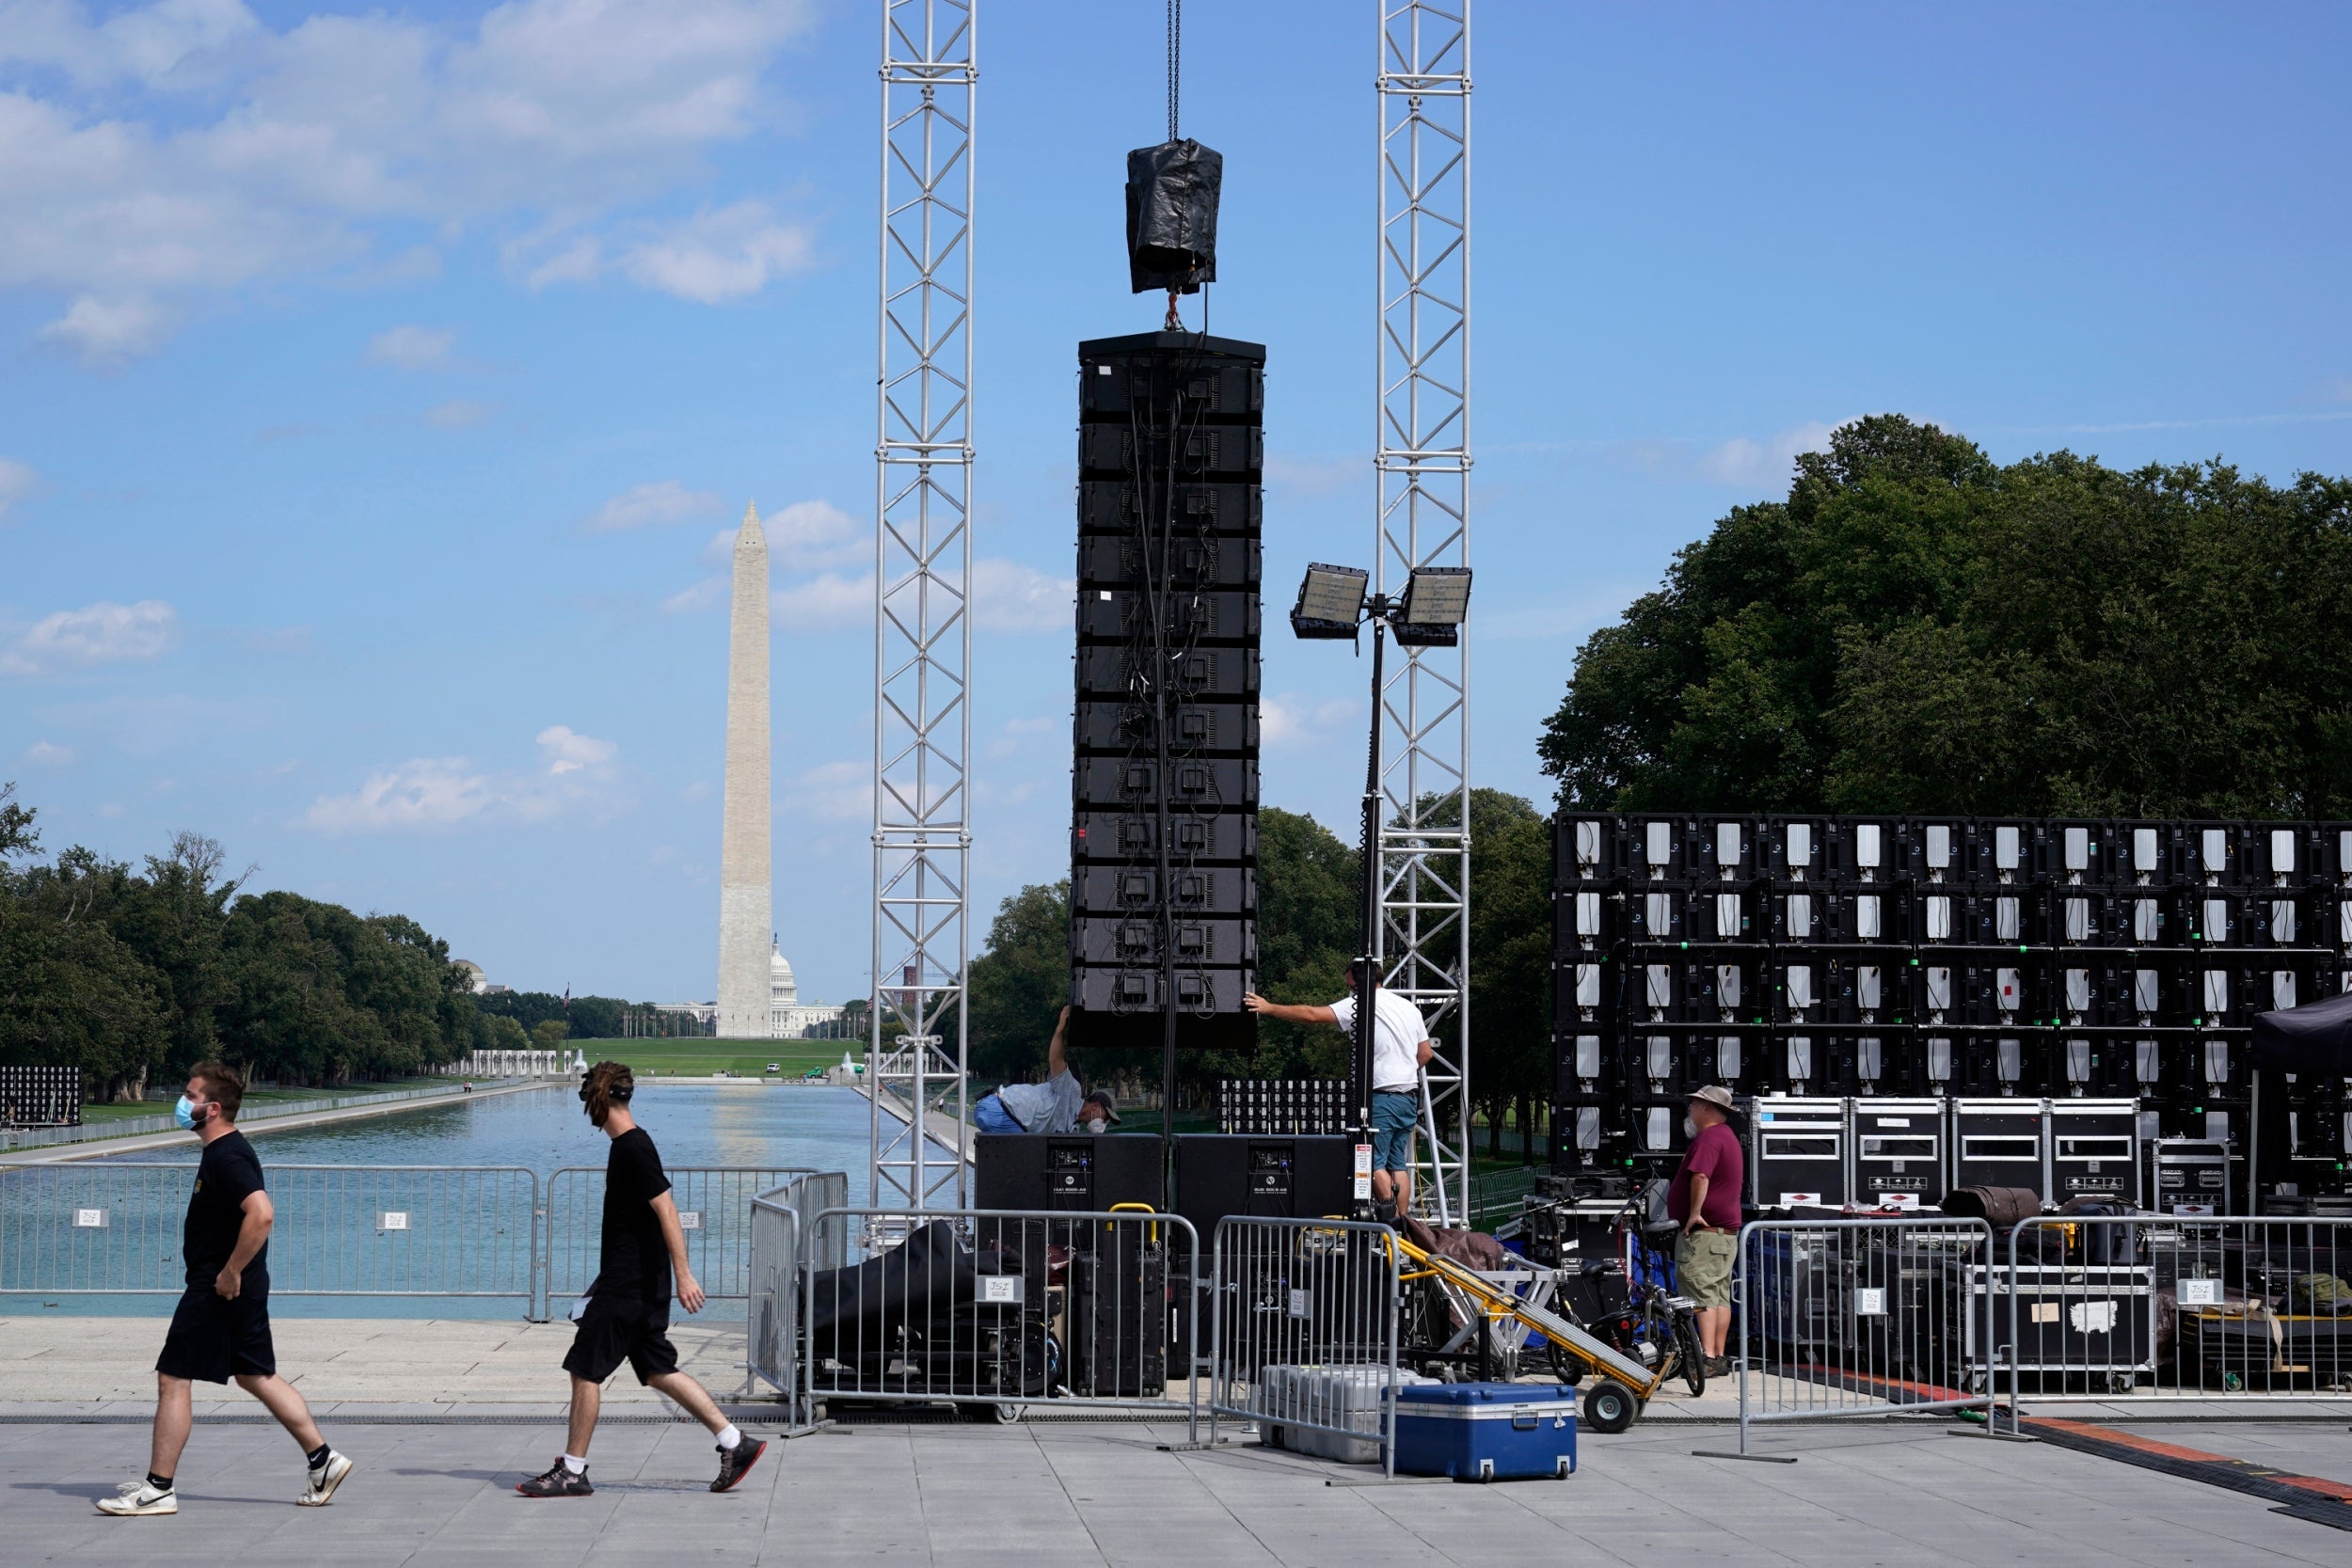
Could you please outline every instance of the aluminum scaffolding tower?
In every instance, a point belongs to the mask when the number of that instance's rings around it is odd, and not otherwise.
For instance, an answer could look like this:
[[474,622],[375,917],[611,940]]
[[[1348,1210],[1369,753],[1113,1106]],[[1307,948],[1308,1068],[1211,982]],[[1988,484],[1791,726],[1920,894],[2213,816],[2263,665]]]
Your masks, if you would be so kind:
[[[1470,564],[1470,0],[1444,5],[1382,0],[1378,105],[1379,160],[1375,592],[1396,592],[1415,566]],[[1425,1071],[1416,1199],[1446,1223],[1470,1213],[1469,1021],[1469,642],[1467,626],[1457,648],[1409,647],[1381,696],[1382,811],[1378,860],[1382,918],[1375,942],[1384,983],[1413,1001],[1428,1019],[1439,1048]]]
[[872,1203],[886,1207],[961,1207],[967,1196],[966,1164],[924,1134],[930,1113],[967,1114],[965,970],[968,957],[970,551],[972,448],[973,117],[977,93],[976,0],[884,0],[882,36],[879,309],[873,962],[866,1080],[872,1102]]

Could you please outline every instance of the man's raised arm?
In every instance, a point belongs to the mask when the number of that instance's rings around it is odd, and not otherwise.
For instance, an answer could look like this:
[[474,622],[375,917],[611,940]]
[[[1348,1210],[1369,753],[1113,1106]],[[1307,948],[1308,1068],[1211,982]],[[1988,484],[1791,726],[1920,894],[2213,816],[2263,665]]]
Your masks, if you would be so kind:
[[1248,1010],[1263,1017],[1293,1023],[1335,1025],[1337,1022],[1333,1008],[1327,1006],[1314,1005],[1286,1005],[1273,1002],[1254,992],[1245,995],[1244,1004]]

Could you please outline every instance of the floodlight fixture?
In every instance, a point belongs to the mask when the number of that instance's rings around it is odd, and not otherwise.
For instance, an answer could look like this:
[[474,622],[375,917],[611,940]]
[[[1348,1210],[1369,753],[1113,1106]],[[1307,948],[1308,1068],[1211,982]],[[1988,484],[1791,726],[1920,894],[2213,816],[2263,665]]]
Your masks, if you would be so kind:
[[1467,567],[1425,566],[1411,570],[1397,620],[1422,626],[1457,626],[1466,620],[1470,590],[1471,571]]
[[1309,564],[1291,618],[1294,633],[1303,640],[1354,640],[1362,616],[1370,575],[1363,569],[1322,563]]

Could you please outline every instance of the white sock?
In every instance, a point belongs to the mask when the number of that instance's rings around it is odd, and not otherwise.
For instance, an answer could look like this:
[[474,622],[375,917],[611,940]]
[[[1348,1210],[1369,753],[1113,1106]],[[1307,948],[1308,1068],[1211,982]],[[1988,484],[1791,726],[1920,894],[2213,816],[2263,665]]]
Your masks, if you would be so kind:
[[738,1447],[741,1439],[741,1433],[736,1426],[729,1424],[717,1434],[717,1444],[721,1449],[731,1450]]
[[582,1457],[577,1457],[566,1453],[562,1456],[562,1461],[565,1468],[573,1474],[584,1474],[587,1461]]

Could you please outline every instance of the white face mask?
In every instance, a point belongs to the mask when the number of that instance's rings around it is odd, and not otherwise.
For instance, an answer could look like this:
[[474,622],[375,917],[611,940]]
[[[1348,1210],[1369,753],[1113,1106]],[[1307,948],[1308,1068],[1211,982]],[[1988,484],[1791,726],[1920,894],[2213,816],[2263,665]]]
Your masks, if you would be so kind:
[[1095,1118],[1083,1123],[1083,1130],[1089,1134],[1100,1134],[1105,1132],[1108,1124],[1104,1118]]
[[1682,1124],[1686,1138],[1695,1138],[1698,1129],[1693,1118],[1686,1116]]

